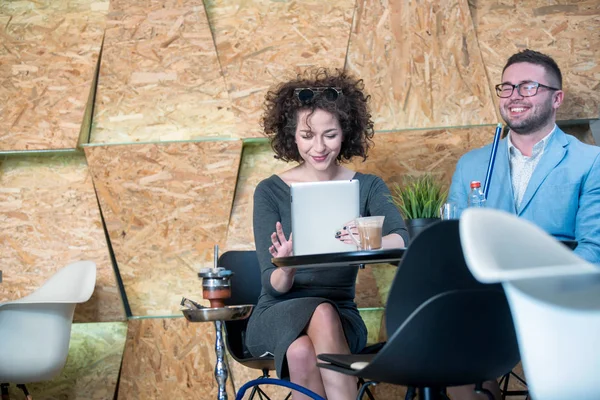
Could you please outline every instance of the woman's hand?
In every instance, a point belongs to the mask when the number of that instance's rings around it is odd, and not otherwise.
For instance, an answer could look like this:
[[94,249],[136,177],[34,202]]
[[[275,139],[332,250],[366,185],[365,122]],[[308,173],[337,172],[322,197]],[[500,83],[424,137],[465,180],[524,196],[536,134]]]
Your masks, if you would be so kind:
[[269,247],[269,251],[273,258],[285,257],[293,255],[292,238],[292,233],[290,233],[289,239],[286,239],[280,222],[276,222],[276,231],[271,234],[271,240],[273,245]]
[[[290,233],[289,240],[285,238],[281,223],[277,221],[276,226],[276,231],[272,233],[271,237],[272,245],[268,249],[273,258],[285,257],[293,255],[292,242],[292,233]],[[270,283],[275,290],[281,293],[285,293],[289,291],[293,284],[296,268],[284,267],[282,268],[278,268],[271,274]]]
[[[347,244],[352,245],[357,245],[360,241],[358,232],[358,228],[357,228],[354,220],[352,220],[347,222],[343,228],[336,232],[335,238]],[[354,241],[353,239],[354,236]]]

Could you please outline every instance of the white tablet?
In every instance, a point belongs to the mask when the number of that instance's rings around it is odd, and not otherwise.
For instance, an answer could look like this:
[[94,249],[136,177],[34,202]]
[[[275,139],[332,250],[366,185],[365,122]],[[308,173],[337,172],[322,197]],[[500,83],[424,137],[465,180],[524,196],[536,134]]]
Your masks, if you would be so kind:
[[356,246],[346,244],[335,238],[335,234],[348,222],[358,217],[360,212],[359,180],[338,180],[333,181],[298,183],[291,184],[290,188],[291,198],[291,211],[293,242],[293,252],[295,256],[304,255],[356,251]]

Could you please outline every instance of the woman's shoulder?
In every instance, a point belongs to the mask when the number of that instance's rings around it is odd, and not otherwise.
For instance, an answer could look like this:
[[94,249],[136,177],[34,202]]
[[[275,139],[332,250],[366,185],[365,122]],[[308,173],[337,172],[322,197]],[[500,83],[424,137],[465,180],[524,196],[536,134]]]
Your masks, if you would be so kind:
[[272,196],[278,197],[283,194],[284,196],[286,191],[289,192],[289,188],[285,182],[279,176],[274,174],[267,178],[266,178],[259,182],[255,189],[255,196],[258,194],[268,194]]
[[358,179],[361,184],[368,184],[383,183],[383,179],[378,176],[373,174],[366,174],[358,172],[356,172],[355,177],[355,179]]
[[278,183],[278,181],[281,181],[281,178],[275,174],[272,175],[262,180],[258,183],[257,188],[260,187],[267,187],[276,186]]
[[377,175],[371,174],[365,174],[357,172],[354,178],[359,180],[360,186],[361,196],[366,196],[368,199],[372,196],[378,196],[383,193],[384,194],[388,194],[390,191],[387,185],[383,179]]

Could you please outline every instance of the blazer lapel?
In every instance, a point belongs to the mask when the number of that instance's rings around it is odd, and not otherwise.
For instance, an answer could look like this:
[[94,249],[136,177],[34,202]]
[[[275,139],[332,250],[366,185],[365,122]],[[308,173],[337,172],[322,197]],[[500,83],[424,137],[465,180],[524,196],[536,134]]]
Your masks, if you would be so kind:
[[559,129],[557,129],[547,145],[542,156],[531,177],[523,197],[519,210],[518,215],[521,215],[537,191],[539,187],[543,182],[551,171],[560,163],[566,154],[566,146],[568,145],[568,141],[564,133]]
[[508,154],[507,140],[506,138],[501,140],[498,146],[495,163],[489,190],[487,202],[487,206],[492,208],[499,209],[515,214],[516,212],[510,169]]

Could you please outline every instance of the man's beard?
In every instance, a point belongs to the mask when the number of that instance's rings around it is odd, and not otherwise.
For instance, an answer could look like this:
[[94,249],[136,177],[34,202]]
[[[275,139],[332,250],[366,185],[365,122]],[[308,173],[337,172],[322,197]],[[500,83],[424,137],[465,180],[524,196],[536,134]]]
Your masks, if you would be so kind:
[[552,106],[552,101],[551,97],[548,101],[535,107],[534,112],[529,115],[526,119],[511,122],[504,113],[505,109],[501,109],[501,114],[511,131],[513,131],[518,134],[527,135],[538,131],[542,127],[548,123],[552,116],[553,111]]

